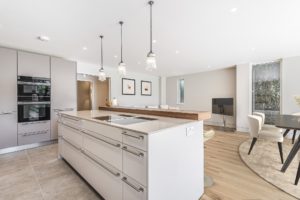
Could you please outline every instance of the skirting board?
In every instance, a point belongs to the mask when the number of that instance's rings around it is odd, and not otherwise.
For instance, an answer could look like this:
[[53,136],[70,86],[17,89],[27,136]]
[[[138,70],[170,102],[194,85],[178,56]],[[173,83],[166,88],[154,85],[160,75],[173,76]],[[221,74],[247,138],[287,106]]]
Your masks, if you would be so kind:
[[58,140],[56,139],[54,140],[53,140],[37,143],[25,145],[12,147],[1,149],[0,150],[0,155],[3,154],[15,152],[24,150],[38,147],[47,145],[57,143]]

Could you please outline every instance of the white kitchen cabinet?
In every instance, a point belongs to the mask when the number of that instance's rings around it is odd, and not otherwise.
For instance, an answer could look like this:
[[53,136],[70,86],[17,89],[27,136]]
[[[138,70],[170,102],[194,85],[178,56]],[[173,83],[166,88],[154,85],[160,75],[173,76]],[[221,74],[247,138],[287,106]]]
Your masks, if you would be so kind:
[[138,149],[131,147],[127,145],[122,146],[123,152],[123,172],[139,182],[145,186],[147,186],[147,153]]
[[[75,144],[76,136],[74,136],[73,141],[78,151],[78,156],[84,158],[78,160],[74,167],[93,187],[97,191],[107,200],[166,200],[199,199],[204,192],[203,179],[204,181],[203,148],[203,121],[190,122],[178,125],[174,123],[173,128],[163,129],[154,133],[142,133],[133,129],[128,131],[128,127],[115,127],[112,125],[94,121],[95,112],[79,111],[77,112],[65,112],[60,115],[60,121],[68,121],[71,117],[74,125],[81,133],[83,140],[83,144],[81,147]],[[59,124],[59,135],[69,135],[69,140],[71,141],[72,134],[65,134],[66,130],[62,128],[64,124]],[[67,160],[72,156],[66,154],[60,150],[59,154]],[[59,143],[64,147],[59,149],[65,149],[63,141]],[[78,130],[71,129],[69,131],[78,132]],[[187,130],[191,131],[187,135]],[[100,110],[98,114],[102,114]]]
[[122,200],[122,182],[121,177],[122,174],[111,167],[106,165],[102,162],[97,160],[90,155],[86,154],[83,154],[84,160],[82,164],[84,168],[83,176],[104,199],[109,200]]
[[21,51],[18,51],[18,75],[21,76],[41,77],[42,78],[50,78],[50,56],[33,53]]
[[99,158],[110,164],[119,170],[122,170],[122,151],[120,142],[112,140],[103,136],[98,135],[92,133],[88,131],[83,131],[85,134],[83,145],[83,148],[88,151],[92,153]]
[[17,146],[17,52],[14,50],[4,48],[0,48],[0,92],[1,96],[0,99],[0,149],[8,147]]
[[57,113],[60,111],[72,110],[76,110],[77,104],[77,66],[76,62],[70,61],[55,57],[51,57],[51,139],[58,139],[57,120],[58,120]]

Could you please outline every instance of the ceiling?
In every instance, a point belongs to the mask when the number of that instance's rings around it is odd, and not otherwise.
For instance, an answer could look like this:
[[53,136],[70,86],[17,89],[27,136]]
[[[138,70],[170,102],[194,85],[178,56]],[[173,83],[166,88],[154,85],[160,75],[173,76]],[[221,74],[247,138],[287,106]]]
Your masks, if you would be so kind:
[[[170,76],[197,72],[230,66],[241,63],[266,61],[286,57],[300,55],[300,0],[294,0],[156,0],[153,9],[153,37],[156,41],[154,48],[157,58],[158,71],[150,72],[155,75]],[[104,66],[116,67],[119,61],[120,49],[120,31],[119,20],[124,20],[124,60],[129,70],[141,72],[145,72],[145,59],[149,49],[149,8],[146,0],[11,0],[0,0],[0,45],[49,54],[98,65],[100,56],[100,45],[99,34],[104,34]],[[49,36],[51,40],[47,42],[42,42],[36,39],[40,35]]]

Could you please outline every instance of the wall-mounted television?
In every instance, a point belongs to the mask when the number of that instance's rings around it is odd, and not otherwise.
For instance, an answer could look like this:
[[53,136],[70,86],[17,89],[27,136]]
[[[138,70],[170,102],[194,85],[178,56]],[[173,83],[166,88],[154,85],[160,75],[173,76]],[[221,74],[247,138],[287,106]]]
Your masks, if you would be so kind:
[[217,114],[232,116],[234,115],[233,106],[233,98],[213,98],[212,101],[212,113]]

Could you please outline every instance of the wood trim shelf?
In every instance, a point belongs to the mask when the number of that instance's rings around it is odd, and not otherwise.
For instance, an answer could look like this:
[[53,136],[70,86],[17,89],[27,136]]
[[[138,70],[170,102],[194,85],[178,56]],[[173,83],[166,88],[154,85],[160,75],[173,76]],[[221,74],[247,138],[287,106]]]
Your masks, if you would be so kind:
[[111,111],[120,112],[132,113],[136,114],[151,115],[165,117],[178,118],[183,119],[196,120],[200,121],[202,120],[206,120],[211,118],[211,114],[210,112],[202,111],[190,111],[178,110],[160,109],[140,108],[120,107],[99,107],[99,110]]

